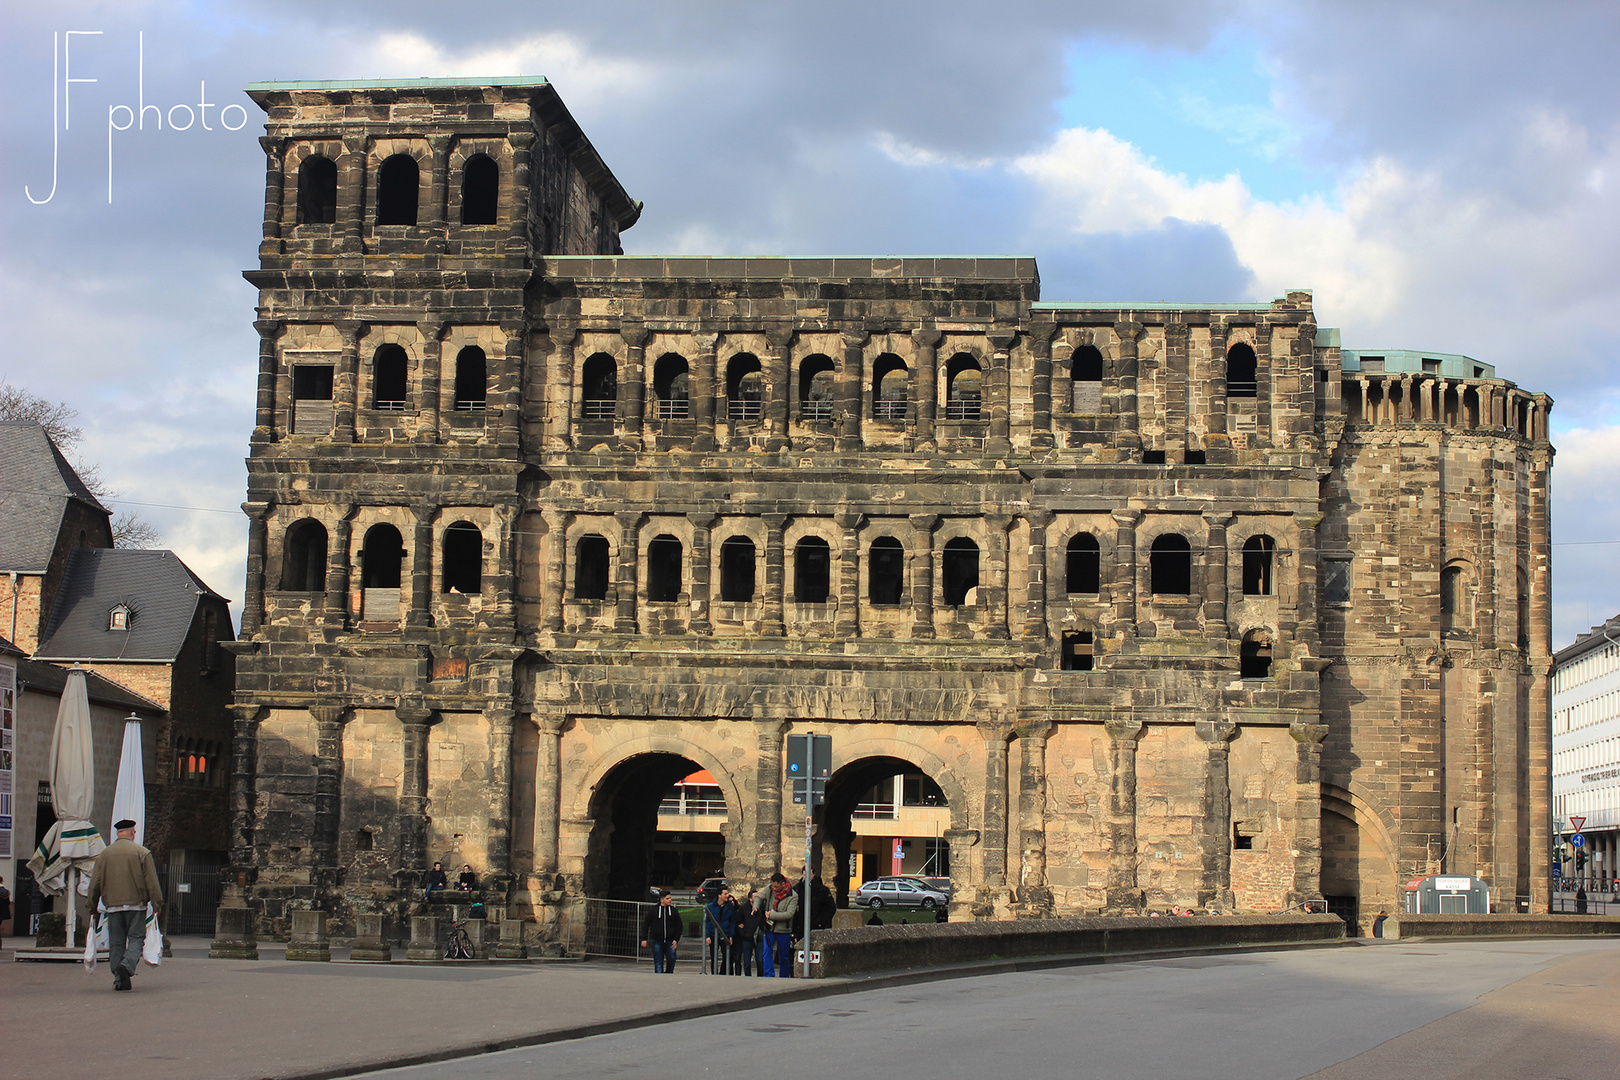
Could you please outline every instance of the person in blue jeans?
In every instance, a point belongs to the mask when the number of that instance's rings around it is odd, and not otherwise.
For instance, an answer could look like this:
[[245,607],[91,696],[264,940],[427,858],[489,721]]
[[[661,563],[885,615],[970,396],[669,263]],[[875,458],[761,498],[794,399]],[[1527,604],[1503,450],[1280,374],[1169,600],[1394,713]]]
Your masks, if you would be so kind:
[[714,974],[732,974],[731,951],[736,929],[736,904],[729,890],[722,889],[714,900],[704,908],[704,940],[709,959],[709,971]]
[[768,890],[760,897],[760,909],[765,919],[765,945],[762,960],[763,976],[793,978],[793,959],[792,928],[799,909],[799,897],[785,877],[778,871],[771,876]]
[[674,973],[677,948],[683,927],[680,912],[674,907],[671,892],[666,889],[660,891],[659,903],[648,914],[642,924],[641,946],[651,948],[654,962],[655,973]]

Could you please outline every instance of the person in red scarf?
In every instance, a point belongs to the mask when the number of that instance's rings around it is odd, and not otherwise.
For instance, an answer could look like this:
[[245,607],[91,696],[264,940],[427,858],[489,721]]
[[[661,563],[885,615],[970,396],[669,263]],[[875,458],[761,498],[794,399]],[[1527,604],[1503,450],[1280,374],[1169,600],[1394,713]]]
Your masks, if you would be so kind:
[[771,875],[769,889],[759,898],[760,909],[765,919],[765,939],[762,965],[764,977],[793,978],[793,956],[792,933],[793,922],[799,911],[799,898],[785,877],[778,871]]

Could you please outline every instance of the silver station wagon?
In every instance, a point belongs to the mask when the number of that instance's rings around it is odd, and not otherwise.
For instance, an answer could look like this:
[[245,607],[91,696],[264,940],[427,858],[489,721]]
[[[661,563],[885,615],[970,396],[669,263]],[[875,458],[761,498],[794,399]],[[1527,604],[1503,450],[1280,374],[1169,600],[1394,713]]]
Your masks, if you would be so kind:
[[918,879],[888,877],[870,880],[863,885],[850,897],[853,905],[873,908],[894,907],[914,907],[933,909],[945,906],[949,901],[948,893],[932,888]]

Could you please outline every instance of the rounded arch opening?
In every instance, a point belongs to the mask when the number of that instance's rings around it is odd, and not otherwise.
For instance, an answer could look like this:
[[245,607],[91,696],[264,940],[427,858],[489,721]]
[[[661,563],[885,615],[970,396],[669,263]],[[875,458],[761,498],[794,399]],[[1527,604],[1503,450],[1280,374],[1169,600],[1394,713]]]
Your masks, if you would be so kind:
[[679,752],[654,750],[633,755],[611,766],[592,791],[588,812],[592,822],[585,867],[584,886],[587,897],[647,901],[651,888],[684,888],[699,885],[705,877],[724,874],[727,858],[725,831],[729,809],[721,781],[701,763]]
[[410,154],[398,153],[387,158],[380,167],[377,194],[377,225],[415,225],[417,221],[419,194],[420,170],[416,161]]
[[932,775],[907,757],[879,754],[852,761],[837,769],[827,781],[826,803],[816,812],[819,821],[813,849],[814,871],[835,894],[840,908],[849,906],[849,896],[863,883],[880,877],[907,876],[951,879],[952,873],[951,851],[946,836],[962,806],[954,805],[940,775]]

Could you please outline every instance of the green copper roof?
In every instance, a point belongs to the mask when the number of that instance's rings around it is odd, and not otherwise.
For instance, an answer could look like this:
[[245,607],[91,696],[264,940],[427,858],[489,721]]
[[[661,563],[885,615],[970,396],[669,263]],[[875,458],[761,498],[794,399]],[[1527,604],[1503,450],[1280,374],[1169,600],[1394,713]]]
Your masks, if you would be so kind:
[[545,76],[498,76],[470,78],[420,78],[416,79],[279,81],[250,83],[246,89],[250,92],[267,92],[426,88],[433,87],[538,86],[550,85]]

